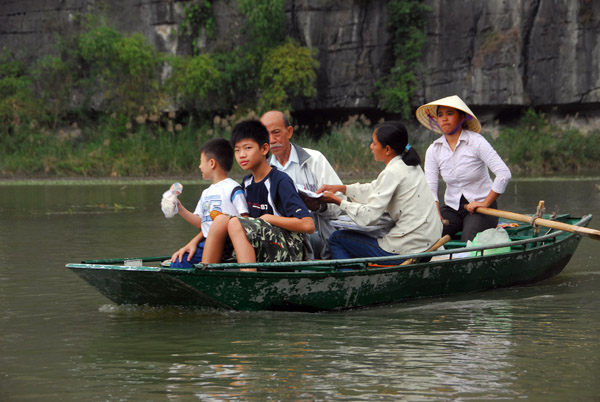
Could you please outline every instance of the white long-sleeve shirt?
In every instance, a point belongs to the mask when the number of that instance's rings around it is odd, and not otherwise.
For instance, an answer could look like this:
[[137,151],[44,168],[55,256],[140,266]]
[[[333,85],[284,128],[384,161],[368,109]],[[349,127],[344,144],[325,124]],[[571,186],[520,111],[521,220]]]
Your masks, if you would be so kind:
[[[275,166],[280,170],[288,174],[299,188],[316,192],[322,185],[329,184],[342,184],[342,182],[333,168],[323,154],[319,151],[301,147],[292,143],[292,147],[289,159],[285,166],[281,165],[273,154],[269,163]],[[324,204],[326,208],[320,211],[312,211],[312,215],[314,219],[316,231],[321,238],[324,246],[322,247],[321,254],[314,257],[326,259],[329,258],[328,238],[334,230],[330,222],[335,219],[340,215],[340,208],[334,204]]]
[[[444,200],[445,204],[458,211],[461,194],[470,202],[477,201],[484,201],[491,190],[499,194],[504,193],[511,178],[511,173],[508,167],[489,143],[482,135],[468,130],[463,129],[453,152],[444,136],[433,142],[427,149],[425,161],[425,174],[427,181],[435,200],[438,201],[438,186],[440,174],[446,185]],[[495,178],[492,182],[488,169],[494,173]]]
[[384,250],[390,253],[400,254],[421,252],[427,249],[440,238],[442,231],[442,226],[433,197],[427,186],[423,171],[420,166],[408,166],[402,161],[401,156],[397,156],[387,164],[385,168],[373,182],[364,184],[358,183],[346,186],[346,196],[354,202],[343,200],[340,206],[356,224],[364,226],[375,224],[386,210],[395,222],[395,226],[384,236],[378,239],[379,246]]

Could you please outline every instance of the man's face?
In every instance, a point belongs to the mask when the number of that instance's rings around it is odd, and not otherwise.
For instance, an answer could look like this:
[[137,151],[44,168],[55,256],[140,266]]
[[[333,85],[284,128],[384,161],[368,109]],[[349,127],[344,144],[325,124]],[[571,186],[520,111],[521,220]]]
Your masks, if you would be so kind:
[[268,129],[270,140],[270,149],[273,154],[278,160],[282,156],[288,156],[290,152],[291,148],[290,140],[293,133],[293,127],[286,127],[283,119],[280,113],[276,112],[268,112],[262,117],[260,121]]

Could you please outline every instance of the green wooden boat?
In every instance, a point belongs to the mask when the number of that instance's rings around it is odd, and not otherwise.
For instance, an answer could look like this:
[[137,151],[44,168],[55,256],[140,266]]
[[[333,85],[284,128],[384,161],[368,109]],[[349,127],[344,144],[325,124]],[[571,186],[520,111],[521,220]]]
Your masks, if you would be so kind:
[[[581,239],[580,234],[544,228],[536,235],[531,225],[523,224],[508,228],[511,242],[490,247],[467,247],[457,240],[447,243],[444,250],[403,256],[417,259],[413,264],[388,266],[385,260],[397,259],[397,256],[342,260],[323,260],[281,263],[236,264],[232,263],[213,264],[186,269],[162,267],[160,262],[170,256],[92,260],[65,265],[115,303],[157,306],[184,306],[249,311],[267,310],[284,311],[325,311],[349,309],[395,302],[417,298],[436,297],[506,287],[534,284],[559,274],[573,255]],[[573,218],[565,214],[556,219],[561,222],[584,227],[593,217]],[[258,272],[239,271],[248,267],[256,267]],[[497,254],[492,249],[505,248],[505,252]],[[463,257],[476,252],[481,255]]]

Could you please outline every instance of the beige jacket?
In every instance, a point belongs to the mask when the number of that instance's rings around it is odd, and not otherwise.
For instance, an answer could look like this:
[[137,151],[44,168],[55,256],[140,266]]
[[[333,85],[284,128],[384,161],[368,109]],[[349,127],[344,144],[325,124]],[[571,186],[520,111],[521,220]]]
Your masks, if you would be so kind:
[[367,226],[375,224],[384,212],[388,212],[395,223],[394,227],[384,236],[378,239],[378,243],[381,248],[389,253],[402,254],[421,252],[427,249],[441,237],[442,225],[433,196],[427,184],[423,171],[420,166],[407,166],[398,155],[389,162],[385,168],[373,182],[364,184],[357,183],[347,186],[346,195],[351,201],[343,200],[340,206],[357,225]]

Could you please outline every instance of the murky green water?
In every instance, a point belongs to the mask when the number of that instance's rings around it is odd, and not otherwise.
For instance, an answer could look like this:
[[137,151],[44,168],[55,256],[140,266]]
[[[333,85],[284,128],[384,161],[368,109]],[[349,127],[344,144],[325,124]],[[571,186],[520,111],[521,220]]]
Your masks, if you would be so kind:
[[[423,300],[355,311],[321,314],[287,313],[248,313],[117,307],[63,266],[80,259],[169,254],[188,240],[195,232],[178,217],[167,221],[158,207],[165,185],[102,185],[0,186],[0,401],[154,401],[177,400],[230,401],[389,401],[504,400],[525,399],[531,401],[598,400],[600,373],[600,243],[584,238],[573,260],[559,276],[536,286],[483,292],[457,297]],[[513,181],[501,201],[501,208],[525,213],[534,212],[538,200],[545,199],[547,208],[578,215],[593,213],[592,227],[600,228],[600,179],[557,181]],[[187,185],[181,200],[192,209],[202,187]]]

